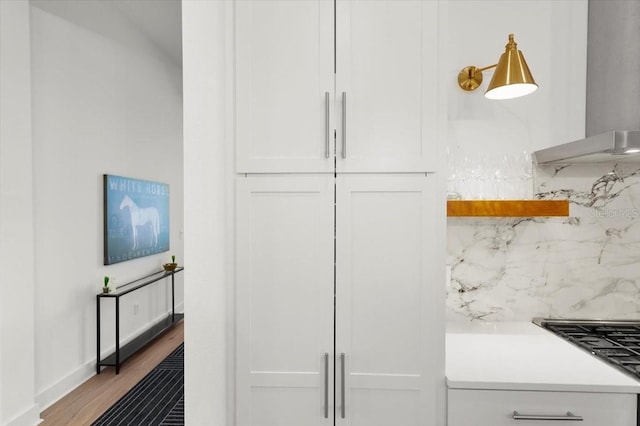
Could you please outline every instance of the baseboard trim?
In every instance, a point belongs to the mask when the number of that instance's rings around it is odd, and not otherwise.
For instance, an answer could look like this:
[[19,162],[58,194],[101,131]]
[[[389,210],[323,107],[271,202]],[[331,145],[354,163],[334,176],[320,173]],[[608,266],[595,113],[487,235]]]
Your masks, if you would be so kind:
[[52,385],[43,390],[36,395],[36,401],[40,406],[42,411],[44,411],[56,402],[79,386],[94,375],[95,375],[95,361],[89,361],[74,370],[62,378]]
[[[93,359],[81,365],[56,382],[37,393],[35,400],[39,407],[41,412],[45,410],[92,377],[96,374],[95,371],[96,360]],[[136,338],[138,335],[166,318],[167,313],[163,313],[151,322],[133,332],[121,341],[121,346]],[[115,343],[101,351],[101,357],[105,357],[115,350]],[[176,306],[176,312],[183,312],[183,303]],[[169,310],[168,314],[172,313]]]
[[38,404],[34,404],[34,405],[17,416],[5,423],[6,426],[33,426],[37,425],[43,421],[39,416],[40,410]]

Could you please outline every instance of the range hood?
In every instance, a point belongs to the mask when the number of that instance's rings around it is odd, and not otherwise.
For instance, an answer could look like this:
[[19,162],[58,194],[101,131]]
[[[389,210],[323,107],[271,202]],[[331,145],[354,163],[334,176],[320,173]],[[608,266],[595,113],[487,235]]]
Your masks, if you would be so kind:
[[586,138],[537,151],[534,154],[537,164],[604,162],[640,162],[640,1],[618,0],[589,0],[587,64],[586,111]]

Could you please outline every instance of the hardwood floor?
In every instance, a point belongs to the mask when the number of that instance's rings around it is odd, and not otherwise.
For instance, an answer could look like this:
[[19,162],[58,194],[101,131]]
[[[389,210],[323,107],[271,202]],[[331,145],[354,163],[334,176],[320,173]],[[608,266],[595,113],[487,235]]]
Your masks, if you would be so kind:
[[184,321],[181,321],[171,329],[130,358],[121,366],[119,375],[115,375],[115,369],[111,367],[103,369],[100,375],[95,375],[54,404],[41,413],[42,422],[40,426],[88,426],[117,401],[167,356],[184,341]]

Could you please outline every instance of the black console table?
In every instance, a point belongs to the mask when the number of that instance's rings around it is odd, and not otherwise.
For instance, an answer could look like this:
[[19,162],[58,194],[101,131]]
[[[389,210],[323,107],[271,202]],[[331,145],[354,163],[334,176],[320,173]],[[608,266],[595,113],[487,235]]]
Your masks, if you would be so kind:
[[[97,330],[97,358],[96,373],[100,374],[102,366],[114,366],[116,374],[119,374],[119,370],[122,363],[128,358],[152,340],[184,318],[184,314],[175,313],[175,274],[184,270],[184,267],[178,267],[173,271],[160,271],[122,285],[113,292],[107,293],[101,293],[96,296]],[[172,310],[170,315],[164,320],[153,326],[124,346],[120,347],[120,337],[119,333],[120,317],[120,297],[162,280],[167,277],[171,277],[171,292]],[[100,310],[101,300],[107,298],[111,298],[115,300],[115,352],[101,360],[100,354],[101,332]]]

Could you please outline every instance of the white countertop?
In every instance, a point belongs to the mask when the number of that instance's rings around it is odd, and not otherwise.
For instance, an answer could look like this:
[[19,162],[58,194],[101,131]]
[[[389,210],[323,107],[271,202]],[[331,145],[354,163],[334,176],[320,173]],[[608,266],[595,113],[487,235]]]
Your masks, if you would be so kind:
[[584,350],[568,342],[548,331],[528,322],[504,322],[500,323],[455,323],[447,324],[446,342],[446,374],[448,387],[466,389],[569,391],[599,392],[640,393],[640,381],[607,364]]

